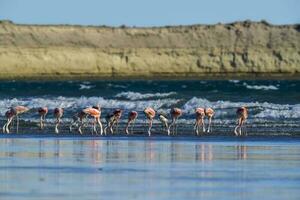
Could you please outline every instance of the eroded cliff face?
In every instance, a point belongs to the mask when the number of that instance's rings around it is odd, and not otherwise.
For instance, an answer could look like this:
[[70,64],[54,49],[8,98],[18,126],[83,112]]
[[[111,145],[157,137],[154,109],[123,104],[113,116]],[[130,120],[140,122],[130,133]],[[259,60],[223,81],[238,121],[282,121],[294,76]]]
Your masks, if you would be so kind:
[[266,23],[250,22],[240,22],[229,24],[184,26],[151,28],[128,28],[67,26],[63,25],[55,26],[17,25],[3,20],[0,24],[0,79],[23,78],[46,78],[50,79],[61,78],[87,78],[91,77],[100,78],[148,78],[169,77],[173,78],[196,77],[213,77],[217,75],[238,74],[276,74],[280,73],[295,74],[300,73],[300,25],[273,26]]

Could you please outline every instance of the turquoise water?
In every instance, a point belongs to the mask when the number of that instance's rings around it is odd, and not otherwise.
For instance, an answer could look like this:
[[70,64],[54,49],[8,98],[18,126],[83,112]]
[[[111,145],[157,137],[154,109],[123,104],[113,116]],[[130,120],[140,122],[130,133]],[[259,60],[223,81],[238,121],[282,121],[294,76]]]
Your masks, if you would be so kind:
[[243,138],[221,137],[216,136],[198,139],[194,138],[187,140],[163,137],[150,139],[146,138],[108,138],[99,140],[66,138],[62,139],[53,138],[18,138],[14,137],[8,138],[4,137],[0,138],[0,199],[6,200],[21,199],[157,199],[257,199],[284,199],[295,200],[300,198],[300,139],[289,137],[253,137]]

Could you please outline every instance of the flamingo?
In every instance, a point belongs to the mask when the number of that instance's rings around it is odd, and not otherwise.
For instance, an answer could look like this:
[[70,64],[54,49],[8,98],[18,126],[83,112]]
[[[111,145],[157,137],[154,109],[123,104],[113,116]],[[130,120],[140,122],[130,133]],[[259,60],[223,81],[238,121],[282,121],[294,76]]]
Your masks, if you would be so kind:
[[[80,123],[82,126],[84,122],[84,120],[87,116],[87,114],[82,111],[81,111],[79,112],[74,115],[73,116],[72,118],[73,120],[70,125],[69,130],[70,128],[70,132],[72,131],[72,127],[76,125],[78,124],[76,123]],[[81,134],[83,134],[81,128],[81,126],[78,127],[78,132]]]
[[61,118],[62,118],[64,112],[63,108],[55,108],[54,111],[54,116],[56,119],[55,129],[55,133],[58,134],[59,132],[58,127],[61,122]]
[[156,113],[154,109],[150,107],[147,107],[144,111],[144,113],[149,121],[149,126],[148,131],[147,131],[149,136],[151,136],[151,130],[153,122],[153,120],[155,116]]
[[[87,108],[83,110],[84,113],[93,117],[94,117],[93,130],[92,134],[94,132],[95,132],[97,136],[98,133],[97,132],[96,126],[97,122],[100,128],[100,135],[103,135],[103,130],[101,120],[100,122],[101,110],[99,106],[98,109],[91,107]],[[81,128],[82,124],[80,127]]]
[[13,110],[9,109],[11,110],[6,111],[5,116],[7,118],[7,122],[4,124],[3,129],[3,133],[7,133],[11,132],[9,130],[9,126],[15,116],[15,112],[14,114]]
[[13,112],[17,119],[17,132],[18,134],[19,120],[19,115],[24,113],[30,110],[28,109],[30,108],[23,106],[18,106],[11,108],[12,113]]
[[202,131],[205,132],[205,125],[204,121],[205,113],[205,109],[200,107],[198,108],[196,108],[195,111],[196,117],[196,121],[194,127],[194,128],[196,135],[199,135],[199,129],[201,125],[202,127]]
[[167,134],[170,135],[170,132],[168,126],[168,120],[165,114],[161,113],[160,112],[159,117],[160,121],[162,124],[163,129],[166,128]]
[[40,128],[41,130],[44,129],[45,125],[45,116],[46,116],[48,112],[48,108],[46,107],[41,107],[39,108],[38,109],[38,113],[40,116]]
[[211,130],[211,126],[212,118],[214,115],[214,110],[211,108],[206,108],[205,110],[205,114],[208,118],[208,123],[207,132],[208,134]]
[[114,122],[116,125],[116,132],[118,132],[118,127],[119,121],[122,115],[122,112],[124,112],[120,109],[116,109],[115,111],[114,109],[114,113],[113,111],[115,122]]
[[[234,130],[235,135],[237,136],[241,136],[242,134],[242,128],[248,117],[248,111],[246,107],[239,107],[236,112],[238,119],[238,123]],[[238,130],[239,127],[239,132]]]
[[128,116],[128,120],[125,130],[126,134],[129,135],[129,133],[128,129],[131,123],[132,123],[132,126],[131,133],[133,133],[133,128],[135,121],[138,116],[138,113],[136,111],[132,111],[130,112],[129,112]]
[[182,110],[178,108],[173,108],[173,110],[172,108],[170,112],[172,119],[172,121],[168,129],[169,133],[170,132],[170,128],[173,127],[173,129],[172,134],[174,134],[172,135],[177,134],[177,120],[182,114]]
[[[82,110],[81,111],[72,116],[73,121],[71,123],[69,128],[71,133],[73,126],[77,125],[79,122],[80,124],[78,127],[78,132],[82,135],[83,133],[81,129],[84,125],[84,119],[87,118],[88,114],[86,113]],[[98,105],[90,107],[96,109],[100,111],[101,111],[101,107]]]
[[105,135],[107,133],[107,129],[108,127],[110,131],[113,135],[113,127],[115,123],[116,125],[116,131],[117,133],[118,124],[121,117],[123,111],[120,109],[116,109],[112,112],[114,113],[107,114],[106,119],[107,124],[104,130]]

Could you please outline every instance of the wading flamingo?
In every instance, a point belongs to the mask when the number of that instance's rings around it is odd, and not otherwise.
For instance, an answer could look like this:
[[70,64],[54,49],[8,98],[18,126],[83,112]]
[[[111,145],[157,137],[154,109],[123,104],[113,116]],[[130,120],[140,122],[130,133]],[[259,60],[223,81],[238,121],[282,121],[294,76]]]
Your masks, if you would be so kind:
[[171,118],[172,116],[172,121],[168,129],[169,133],[170,132],[170,128],[173,127],[172,135],[173,133],[173,135],[176,134],[177,136],[177,120],[182,114],[182,110],[178,108],[172,108],[170,112]]
[[131,124],[132,124],[131,129],[131,134],[133,133],[133,129],[135,121],[138,115],[139,114],[135,111],[130,111],[132,112],[129,112],[128,116],[128,120],[125,130],[126,134],[129,135],[129,133],[128,129],[130,125]]
[[211,128],[212,118],[214,115],[214,110],[211,108],[206,108],[205,110],[205,114],[208,118],[208,126],[206,132],[207,130],[207,133],[211,132]]
[[38,113],[40,116],[40,128],[41,130],[44,129],[45,125],[45,118],[48,112],[48,108],[46,107],[42,107],[38,108]]
[[151,136],[151,130],[153,122],[153,120],[155,116],[156,113],[154,109],[150,107],[147,107],[144,111],[144,113],[149,121],[149,126],[148,131],[147,131],[149,136]]
[[113,127],[116,123],[116,133],[118,130],[117,131],[118,127],[118,124],[123,112],[121,109],[116,109],[112,112],[114,113],[107,114],[105,119],[106,119],[107,124],[104,130],[105,136],[107,132],[108,127],[110,131],[110,133],[114,134]]
[[74,116],[73,114],[72,120],[73,120],[70,125],[69,130],[70,128],[70,132],[72,132],[72,130],[73,126],[78,125],[79,122],[81,124],[78,127],[78,132],[81,134],[83,134],[81,128],[82,125],[83,127],[84,121],[85,118],[86,120],[87,114],[85,113],[81,110],[81,111],[77,113]]
[[[242,107],[238,108],[236,112],[238,119],[238,123],[234,130],[235,135],[237,136],[241,136],[242,134],[242,128],[248,117],[248,111],[246,107]],[[239,132],[238,130],[239,128]]]
[[[78,132],[81,134],[83,134],[82,129],[81,129],[84,125],[84,119],[86,119],[88,115],[89,114],[85,113],[82,109],[81,111],[77,113],[72,117],[73,121],[71,123],[69,128],[71,133],[73,126],[78,125],[79,122],[81,124],[78,127]],[[96,109],[100,111],[101,111],[101,107],[98,105],[94,106],[91,107],[95,109]]]
[[11,110],[13,112],[17,119],[17,132],[18,134],[19,122],[19,115],[24,113],[30,110],[28,109],[30,108],[23,106],[15,106],[17,107],[12,107]]
[[199,129],[201,125],[202,127],[202,131],[204,134],[205,130],[205,125],[204,121],[205,113],[205,109],[200,107],[198,108],[196,108],[195,111],[196,117],[196,121],[194,127],[194,128],[196,135],[199,135]]
[[7,122],[4,124],[3,129],[3,133],[9,133],[10,131],[9,132],[9,127],[12,121],[15,116],[15,112],[14,114],[13,110],[9,109],[11,110],[6,111],[5,116],[7,118]]
[[[92,135],[94,131],[95,132],[97,136],[98,133],[96,128],[96,124],[98,124],[100,129],[100,135],[103,135],[103,129],[102,124],[100,120],[101,112],[100,108],[98,106],[98,109],[91,107],[84,109],[83,112],[88,115],[94,117],[93,128],[93,130]],[[82,126],[81,124],[80,128]]]
[[62,118],[64,112],[63,108],[55,108],[54,111],[54,117],[56,118],[55,127],[55,133],[58,134],[59,132],[58,127],[61,122],[61,118]]
[[170,135],[170,133],[168,125],[168,120],[166,116],[166,114],[162,113],[161,113],[157,116],[159,116],[159,119],[162,124],[163,130],[166,129],[167,134]]

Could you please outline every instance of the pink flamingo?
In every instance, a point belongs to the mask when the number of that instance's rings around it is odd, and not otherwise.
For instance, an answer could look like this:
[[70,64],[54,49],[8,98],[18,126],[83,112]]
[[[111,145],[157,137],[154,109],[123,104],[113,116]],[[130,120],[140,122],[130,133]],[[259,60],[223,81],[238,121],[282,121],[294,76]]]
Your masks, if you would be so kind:
[[48,108],[46,107],[41,107],[39,108],[38,109],[38,113],[40,116],[40,128],[41,130],[44,129],[45,125],[45,116],[46,116],[48,112]]
[[[73,120],[70,125],[70,127],[69,128],[71,133],[73,126],[77,125],[79,122],[80,124],[78,127],[78,132],[82,135],[83,133],[81,128],[84,126],[84,119],[86,119],[88,115],[89,114],[85,113],[82,109],[81,111],[77,113],[72,117],[73,119]],[[98,105],[94,106],[91,107],[95,109],[96,109],[100,111],[101,111],[101,107]]]
[[[170,133],[170,128],[173,127],[173,129],[172,134],[174,134],[172,135],[177,134],[177,122],[178,118],[182,115],[182,110],[178,108],[173,108],[173,110],[172,108],[170,112],[172,119],[172,121],[169,127],[169,131]],[[168,134],[170,134],[169,132]]]
[[132,123],[131,133],[133,133],[133,127],[136,119],[138,115],[139,114],[135,111],[130,111],[132,112],[129,112],[128,116],[128,120],[125,130],[126,134],[129,135],[129,133],[128,129],[131,123]]
[[[100,122],[101,110],[99,106],[98,109],[91,107],[84,109],[83,112],[88,115],[94,117],[93,128],[93,132],[91,133],[95,132],[97,136],[98,132],[97,134],[96,124],[98,124],[100,128],[100,135],[103,135],[103,130],[101,120]],[[81,123],[80,127],[80,129],[82,125]]]
[[212,117],[214,116],[214,110],[211,108],[206,108],[205,110],[205,114],[208,118],[208,125],[207,132],[208,134],[211,130]]
[[[248,117],[248,111],[246,107],[242,107],[238,108],[236,112],[238,119],[238,123],[234,130],[235,135],[237,136],[241,136],[242,134],[242,128]],[[239,132],[238,130],[239,127]]]
[[199,135],[199,129],[201,125],[202,127],[202,131],[205,132],[205,125],[204,121],[205,113],[205,109],[200,107],[198,109],[197,107],[195,111],[196,117],[196,121],[194,127],[194,129],[196,133],[196,135]]
[[[70,132],[72,132],[72,130],[73,126],[77,125],[79,123],[83,125],[84,121],[84,120],[87,116],[86,112],[85,114],[81,109],[81,111],[75,114],[75,116],[74,114],[72,118],[73,120],[70,125],[69,130],[70,128]],[[78,127],[78,132],[81,134],[83,134],[81,128],[81,126]]]
[[105,136],[107,132],[107,128],[109,128],[110,131],[113,135],[113,127],[116,123],[116,131],[117,133],[118,125],[119,121],[122,115],[122,112],[124,112],[120,109],[116,109],[112,112],[114,113],[109,114],[106,116],[106,120],[107,124],[104,130]]
[[149,136],[151,136],[151,130],[153,122],[153,120],[155,116],[156,113],[154,109],[150,107],[147,107],[144,111],[144,113],[149,121],[149,126],[148,131],[147,131]]
[[19,115],[24,113],[30,110],[28,109],[30,108],[23,106],[18,106],[11,108],[12,112],[13,112],[17,119],[17,132],[18,134],[19,120]]
[[58,134],[59,132],[58,127],[61,122],[61,118],[62,118],[64,112],[63,108],[55,108],[54,111],[54,116],[56,119],[55,129],[55,133]]

